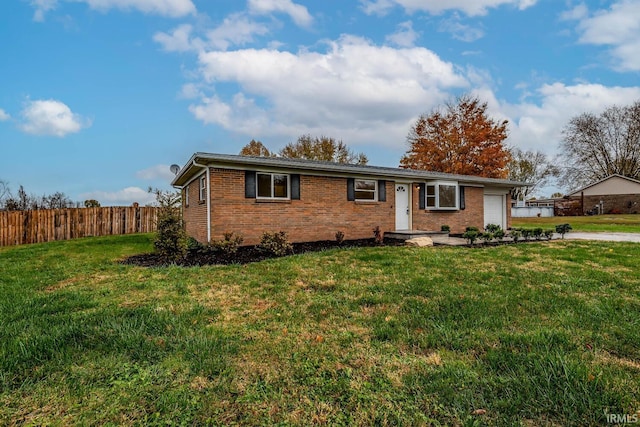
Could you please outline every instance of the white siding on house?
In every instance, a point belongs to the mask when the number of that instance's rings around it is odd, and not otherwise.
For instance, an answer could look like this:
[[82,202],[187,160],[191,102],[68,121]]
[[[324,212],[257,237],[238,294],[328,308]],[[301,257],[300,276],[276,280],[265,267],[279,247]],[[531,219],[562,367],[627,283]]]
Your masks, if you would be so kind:
[[586,196],[613,195],[640,194],[640,184],[623,178],[618,176],[613,176],[599,183],[578,192],[572,193],[572,195],[580,196],[582,192]]

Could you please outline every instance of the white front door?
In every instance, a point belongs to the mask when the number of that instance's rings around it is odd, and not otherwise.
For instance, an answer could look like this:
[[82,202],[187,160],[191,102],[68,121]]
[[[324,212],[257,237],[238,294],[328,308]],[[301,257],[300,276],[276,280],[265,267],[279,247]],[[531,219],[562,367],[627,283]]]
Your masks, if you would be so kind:
[[396,221],[396,230],[410,230],[410,199],[409,194],[410,188],[410,184],[397,184],[395,185]]

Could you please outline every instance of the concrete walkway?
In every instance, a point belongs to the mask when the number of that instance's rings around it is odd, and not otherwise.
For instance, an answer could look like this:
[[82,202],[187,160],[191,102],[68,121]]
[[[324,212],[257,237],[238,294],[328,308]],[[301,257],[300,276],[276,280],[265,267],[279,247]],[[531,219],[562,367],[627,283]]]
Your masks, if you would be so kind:
[[[593,240],[604,241],[627,242],[633,242],[640,243],[640,233],[624,233],[602,232],[570,232],[565,235],[565,239],[572,240]],[[554,235],[554,238],[560,238],[560,235]]]
[[[604,241],[627,242],[633,242],[640,243],[640,233],[619,233],[597,232],[570,232],[565,235],[565,240],[587,240]],[[459,237],[451,237],[447,235],[435,235],[431,237],[435,245],[454,246],[462,246],[468,244],[467,240]],[[562,235],[554,233],[553,240],[560,240]],[[512,240],[507,236],[503,241],[508,242]],[[536,242],[533,239],[528,242]],[[478,244],[482,243],[478,240]]]

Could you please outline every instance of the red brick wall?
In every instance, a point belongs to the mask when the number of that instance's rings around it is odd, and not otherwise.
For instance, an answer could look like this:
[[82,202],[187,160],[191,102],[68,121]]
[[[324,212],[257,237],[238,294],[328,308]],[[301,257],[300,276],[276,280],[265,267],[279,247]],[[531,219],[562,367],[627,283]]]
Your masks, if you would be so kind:
[[[393,181],[387,180],[386,184],[387,202],[356,202],[347,200],[347,178],[340,178],[300,175],[300,190],[301,200],[279,201],[267,201],[245,198],[245,171],[211,168],[211,236],[212,240],[222,239],[225,232],[233,232],[244,236],[244,245],[258,244],[263,232],[286,231],[291,242],[323,240],[334,240],[336,231],[344,231],[346,239],[372,238],[374,227],[379,226],[384,231],[395,230],[395,186]],[[427,211],[419,209],[418,190],[415,185],[411,185],[413,205],[412,209],[413,229],[420,230],[439,231],[442,224],[450,225],[452,233],[463,233],[467,226],[484,227],[483,197],[483,188],[465,187],[466,210],[457,211]],[[189,185],[190,206],[184,209],[187,233],[201,242],[207,241],[206,222],[206,204],[198,202],[198,179]]]
[[[207,242],[207,236],[206,223],[207,225],[206,204],[204,201],[199,201],[199,177],[190,183],[187,188],[183,189],[183,216],[187,234],[201,242]],[[185,199],[184,192],[188,190],[189,192],[189,205],[186,207],[184,203]]]
[[211,169],[212,209],[212,240],[222,239],[225,232],[233,232],[243,235],[245,244],[249,245],[258,243],[263,232],[286,231],[291,242],[323,240],[334,240],[336,231],[343,231],[346,239],[373,238],[373,228],[379,226],[384,231],[393,230],[395,226],[394,193],[393,182],[386,181],[387,202],[361,202],[347,201],[347,179],[301,175],[300,180],[300,200],[282,201],[259,201],[255,199],[245,198],[244,189],[245,171]]
[[430,210],[419,209],[419,191],[413,184],[413,207],[412,211],[413,219],[413,229],[432,231],[440,231],[442,225],[449,225],[453,234],[464,233],[466,226],[475,226],[482,230],[484,226],[484,211],[483,207],[484,197],[484,188],[465,187],[465,210],[450,211]]

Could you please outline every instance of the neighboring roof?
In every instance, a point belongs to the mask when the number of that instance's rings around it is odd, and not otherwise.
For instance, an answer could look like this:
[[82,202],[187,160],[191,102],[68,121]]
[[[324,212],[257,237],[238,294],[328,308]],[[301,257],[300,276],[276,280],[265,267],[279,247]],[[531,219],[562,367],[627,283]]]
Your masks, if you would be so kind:
[[375,177],[400,179],[435,180],[441,179],[461,181],[467,183],[473,183],[509,187],[518,187],[530,185],[526,183],[499,179],[408,169],[361,165],[345,164],[322,161],[276,157],[259,157],[198,152],[194,154],[179,172],[171,184],[175,186],[182,186],[189,182],[201,169],[203,165],[222,168],[229,167],[237,169],[268,168],[285,169],[303,173],[308,172],[342,175],[363,175]]
[[630,182],[640,184],[640,181],[631,178],[618,174],[614,174],[607,176],[607,177],[596,182],[580,188],[568,194],[568,196],[572,196],[582,192],[585,190],[600,184],[611,179],[616,177],[619,178],[626,180]]

